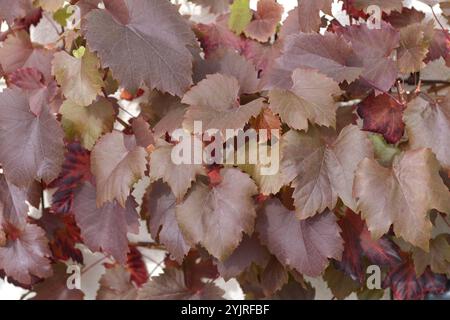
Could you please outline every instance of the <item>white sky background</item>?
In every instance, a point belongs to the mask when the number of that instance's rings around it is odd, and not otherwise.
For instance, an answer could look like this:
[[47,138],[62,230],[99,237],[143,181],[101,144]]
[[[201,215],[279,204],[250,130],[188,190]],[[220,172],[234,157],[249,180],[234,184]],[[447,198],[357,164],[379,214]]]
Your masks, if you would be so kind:
[[[98,279],[104,273],[104,269],[100,264],[90,270],[82,280],[82,289],[85,291],[87,299],[94,299],[96,290],[98,287]],[[28,291],[16,287],[0,279],[0,300],[17,300]],[[189,4],[182,7],[182,12],[192,14],[195,21],[210,22],[213,17],[206,15],[204,11],[199,7]],[[234,299],[243,299],[242,292],[236,282],[230,281],[226,284],[222,280],[219,285],[225,288],[227,292],[227,298]],[[321,299],[329,299],[332,297],[324,282],[320,280],[310,279],[313,284],[316,288],[316,298]],[[343,25],[348,24],[348,17],[340,10],[342,5],[335,0],[333,7],[333,14]],[[426,12],[428,20],[432,18],[430,9],[425,5],[415,0],[403,0],[408,7],[413,6],[417,9]],[[283,17],[286,18],[288,12],[297,5],[297,0],[278,0],[278,2],[284,6],[285,12]],[[93,254],[88,252],[84,252],[86,265],[91,263],[97,261],[101,254]],[[158,256],[158,253],[145,252],[146,255],[151,255],[154,259],[159,261],[162,257]],[[256,9],[257,0],[250,0],[252,9]],[[155,267],[156,263],[152,262],[148,262],[148,266],[150,271]],[[171,2],[186,3],[186,0],[173,0]],[[0,92],[2,88],[2,79],[0,79]],[[142,235],[144,237],[149,235],[144,231]],[[441,22],[446,25],[445,19],[441,19]],[[439,9],[435,12],[440,13]]]

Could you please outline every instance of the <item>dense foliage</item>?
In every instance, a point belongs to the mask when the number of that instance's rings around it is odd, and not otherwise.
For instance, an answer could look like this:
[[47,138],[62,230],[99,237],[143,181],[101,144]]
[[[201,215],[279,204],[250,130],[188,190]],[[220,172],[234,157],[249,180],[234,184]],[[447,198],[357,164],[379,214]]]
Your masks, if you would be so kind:
[[[345,25],[331,15],[332,0],[302,0],[282,23],[283,7],[274,0],[259,0],[256,12],[250,9],[248,0],[189,0],[215,16],[211,23],[196,23],[167,0],[49,0],[0,0],[0,21],[4,27],[0,36],[0,73],[8,86],[0,94],[0,276],[37,294],[35,299],[83,299],[83,291],[66,287],[68,265],[76,264],[88,271],[81,251],[87,249],[107,255],[106,273],[101,278],[97,299],[219,299],[225,294],[214,280],[236,278],[247,298],[312,299],[315,295],[310,278],[322,277],[336,298],[343,299],[355,291],[361,299],[382,297],[388,287],[395,299],[418,299],[445,291],[450,271],[450,90],[450,34],[443,19],[450,19],[450,1],[424,0],[433,16],[403,5],[401,0],[348,0],[341,3],[350,23]],[[272,147],[280,142],[280,170],[273,176],[260,175],[260,164],[233,165],[216,163],[174,164],[170,157],[177,144],[172,134],[178,127],[193,133],[194,121],[202,121],[205,129],[280,129],[281,139],[271,136],[258,142]],[[147,269],[141,248],[166,251],[162,274],[155,276]],[[381,289],[367,288],[370,265],[381,267]],[[138,233],[144,220],[153,239],[136,242],[129,235]],[[382,19],[371,25],[373,16],[365,10],[375,4]],[[146,179],[150,182],[142,198],[136,190]],[[442,10],[442,21],[437,20],[436,10]],[[28,214],[33,206],[39,215]],[[130,101],[140,106],[131,110]]]

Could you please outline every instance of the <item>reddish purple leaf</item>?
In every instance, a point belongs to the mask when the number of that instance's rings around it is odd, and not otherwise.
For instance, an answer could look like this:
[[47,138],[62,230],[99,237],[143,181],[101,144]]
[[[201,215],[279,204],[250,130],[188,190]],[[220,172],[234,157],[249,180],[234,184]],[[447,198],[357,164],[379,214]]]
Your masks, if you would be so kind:
[[371,264],[375,264],[381,266],[396,266],[401,260],[397,248],[388,238],[384,237],[378,240],[373,240],[369,231],[361,217],[347,208],[346,215],[337,222],[342,230],[342,235],[344,242],[344,249],[342,261],[337,264],[342,270],[353,278],[361,282],[365,279],[366,271],[364,265],[364,257],[368,258]]
[[402,137],[404,133],[405,125],[402,118],[405,106],[401,105],[394,100],[387,94],[376,96],[372,94],[360,103],[358,109],[358,113],[364,120],[363,130],[379,133],[383,135],[387,142],[392,143],[398,142]]
[[124,264],[129,250],[128,246],[127,231],[137,233],[139,227],[138,216],[136,210],[137,205],[133,197],[129,196],[124,208],[119,205],[117,201],[105,203],[102,207],[97,207],[96,196],[96,189],[89,183],[85,183],[79,192],[75,196],[73,204],[73,211],[75,214],[76,221],[81,230],[81,235],[86,245],[93,251],[102,251],[107,254],[111,255],[120,263]]
[[390,287],[393,293],[394,300],[419,300],[424,299],[425,296],[430,293],[437,294],[442,293],[446,288],[446,284],[447,280],[445,276],[432,273],[429,268],[419,277],[417,277],[413,262],[407,258],[406,262],[402,264],[390,271],[383,283],[383,288]]
[[67,214],[63,215],[47,210],[45,210],[40,219],[35,222],[45,230],[53,256],[56,260],[65,261],[71,259],[80,263],[83,263],[83,256],[80,250],[76,247],[78,243],[82,243],[79,227],[76,224],[74,214]]
[[270,200],[265,206],[260,215],[256,225],[256,229],[259,234],[261,240],[278,259],[283,264],[287,267],[291,267],[303,274],[314,277],[320,275],[325,269],[328,264],[328,258],[341,259],[343,248],[343,241],[339,234],[340,230],[336,222],[335,216],[329,211],[304,220],[298,220],[294,212],[290,211],[283,206],[279,200]]
[[217,18],[216,22],[211,24],[198,24],[193,28],[199,40],[204,51],[206,58],[217,50],[225,48],[234,49],[238,51],[242,48],[243,40],[233,32],[228,29],[228,16],[224,15]]
[[76,191],[85,181],[89,181],[92,179],[92,175],[90,171],[90,152],[82,147],[79,143],[72,143],[67,145],[67,151],[60,176],[49,186],[52,188],[57,188],[52,198],[52,210],[57,213],[66,213],[71,212],[73,200]]
[[35,277],[41,278],[45,278],[52,275],[52,269],[48,258],[51,254],[48,245],[44,230],[33,224],[26,223],[19,225],[13,225],[9,223],[3,223],[2,227],[6,235],[6,245],[0,248],[0,270],[3,269],[8,276],[25,285],[31,284]]

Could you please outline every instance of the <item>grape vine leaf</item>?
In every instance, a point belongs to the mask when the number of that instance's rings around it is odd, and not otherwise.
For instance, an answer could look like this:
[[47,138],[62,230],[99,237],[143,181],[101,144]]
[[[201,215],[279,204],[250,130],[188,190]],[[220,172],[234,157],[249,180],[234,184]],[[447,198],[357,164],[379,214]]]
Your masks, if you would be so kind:
[[129,246],[129,252],[127,256],[127,260],[126,267],[127,271],[131,274],[130,280],[139,287],[148,282],[150,276],[147,267],[144,257],[137,245],[131,244]]
[[179,98],[166,94],[161,94],[157,92],[153,92],[149,98],[149,102],[141,104],[141,109],[142,111],[141,116],[148,120],[153,128],[155,138],[159,138],[167,134],[172,135],[173,131],[182,127],[182,125],[186,109],[186,106],[182,104]]
[[[7,179],[11,182],[19,186],[26,186],[31,184],[35,178],[37,180],[42,180],[48,183],[58,177],[63,159],[64,149],[63,138],[64,134],[59,124],[47,108],[42,108],[40,114],[36,115],[31,112],[28,98],[26,94],[17,89],[7,89],[0,93],[0,109],[4,115],[0,119],[0,157]],[[20,151],[16,149],[18,144],[20,147]]]
[[276,31],[277,26],[280,21],[282,17],[283,11],[283,7],[274,0],[260,0],[257,4],[257,10],[254,15],[254,19],[245,27],[244,31],[246,36],[259,41],[264,42],[268,41],[271,36],[273,36]]
[[38,0],[35,2],[35,6],[39,6],[43,8],[44,10],[52,12],[55,12],[63,6],[65,2],[65,0]]
[[276,67],[272,69],[266,88],[278,87],[279,88],[288,89],[292,87],[292,81],[291,77],[292,71],[300,67],[305,68],[315,69],[333,79],[339,83],[343,81],[352,82],[358,78],[363,71],[362,63],[348,43],[344,41],[342,36],[328,32],[323,35],[313,33],[309,34],[305,33],[301,33],[288,36],[285,41],[282,55],[276,61]]
[[450,141],[444,137],[450,136],[450,94],[448,94],[445,99],[438,103],[425,99],[420,96],[410,102],[404,114],[404,120],[406,125],[406,129],[410,144],[412,148],[431,148],[444,168],[450,169]]
[[82,147],[80,143],[71,143],[67,145],[66,150],[65,158],[63,163],[62,170],[58,178],[51,183],[49,187],[56,188],[56,190],[52,197],[52,210],[56,213],[67,213],[71,212],[73,199],[76,191],[82,186],[83,182],[92,180],[92,174],[90,170],[90,152]]
[[[337,263],[333,263],[328,266],[323,275],[323,278],[335,298],[340,299],[344,299],[354,292],[361,288],[361,284],[350,276],[345,273],[334,266]],[[345,256],[345,249],[344,254]]]
[[174,151],[175,145],[166,142],[160,139],[157,143],[157,148],[150,154],[150,178],[152,182],[161,179],[169,185],[176,198],[177,199],[182,200],[185,195],[195,180],[197,175],[206,175],[206,171],[202,164],[196,164],[191,160],[191,164],[175,164],[172,160],[172,154]]
[[147,153],[143,147],[137,146],[135,135],[126,135],[118,131],[113,131],[112,133],[108,133],[99,140],[92,151],[91,158],[91,170],[96,179],[97,187],[97,203],[100,207],[107,202],[117,199],[120,205],[124,207],[130,192],[131,186],[143,176],[146,169],[147,159],[146,161]]
[[272,199],[267,202],[257,220],[256,229],[263,244],[267,246],[270,252],[276,256],[280,262],[287,267],[291,267],[301,273],[312,277],[319,276],[325,269],[329,262],[327,258],[333,258],[340,261],[344,247],[342,238],[339,233],[340,229],[336,222],[336,218],[332,213],[328,211],[307,220],[298,220],[293,212],[284,207],[278,199]]
[[406,257],[406,261],[390,271],[383,282],[383,288],[390,287],[392,291],[394,300],[421,300],[429,293],[442,293],[446,288],[447,279],[443,275],[433,274],[429,268],[419,277],[416,273],[413,262]]
[[403,137],[405,125],[403,121],[403,113],[407,106],[399,104],[399,103],[386,94],[376,96],[371,94],[359,104],[357,110],[360,117],[364,120],[363,125],[363,129],[373,132],[379,133],[383,135],[386,141],[392,144],[398,142]]
[[[252,143],[248,143],[236,150],[237,158],[242,157],[242,159],[248,154],[257,154],[262,148],[266,148],[268,157],[272,157],[272,151],[274,157],[270,165],[270,167],[260,161],[255,164],[239,164],[238,167],[245,172],[250,175],[257,185],[261,194],[264,195],[277,194],[283,186],[287,182],[277,166],[279,164],[275,157],[279,157],[274,153],[279,152],[280,141],[273,138],[270,144],[267,142],[260,142],[256,144]],[[263,170],[267,170],[268,174],[262,174]]]
[[331,127],[336,127],[336,113],[337,105],[332,97],[341,93],[338,83],[324,75],[314,70],[296,68],[292,75],[293,86],[289,91],[277,89],[271,90],[269,94],[269,101],[271,110],[275,113],[280,115],[281,119],[293,129],[304,130],[308,130],[308,120],[313,124]]
[[80,49],[84,48],[81,54],[76,57],[72,56],[65,52],[59,52],[55,54],[52,64],[52,72],[66,97],[67,98],[79,106],[88,106],[95,101],[97,95],[101,93],[103,82],[102,74],[99,72],[100,63],[97,57],[87,49],[82,46]]
[[137,204],[133,197],[129,195],[123,208],[117,201],[107,202],[98,208],[96,200],[97,194],[94,186],[87,181],[77,193],[74,198],[73,205],[73,211],[75,215],[76,221],[81,230],[81,235],[86,245],[93,251],[102,251],[109,255],[113,256],[119,263],[124,264],[127,258],[128,246],[127,232],[138,233],[139,227],[138,216],[136,210]]
[[234,0],[230,8],[231,12],[230,12],[228,25],[230,30],[234,31],[238,35],[240,35],[248,25],[252,19],[252,12],[250,8],[249,0]]
[[384,18],[385,21],[391,24],[394,28],[399,29],[405,27],[410,24],[422,22],[426,15],[421,11],[416,10],[414,7],[410,8],[403,7],[401,12],[397,11],[392,11],[389,15]]
[[441,234],[430,241],[430,248],[428,253],[419,248],[414,248],[412,254],[412,258],[414,263],[415,269],[417,276],[421,276],[426,270],[427,266],[429,266],[432,272],[442,274],[450,275],[450,246],[448,236],[447,234]]
[[356,203],[352,195],[354,173],[359,162],[367,157],[372,159],[373,155],[371,144],[364,132],[354,125],[349,125],[341,131],[338,136],[334,131],[326,128],[311,127],[307,133],[298,132],[293,130],[286,133],[282,139],[282,149],[281,171],[287,180],[292,182],[294,190],[293,196],[297,217],[301,219],[305,219],[323,211],[327,208],[333,209],[337,202],[338,195],[348,207],[355,209]]
[[184,236],[188,243],[194,245],[198,243],[202,245],[215,257],[222,261],[228,258],[238,246],[242,239],[244,232],[248,234],[252,234],[256,213],[252,196],[257,195],[257,188],[255,184],[249,176],[234,168],[227,168],[220,171],[222,182],[216,186],[210,187],[198,181],[187,196],[186,200],[177,207],[176,212],[178,222]]
[[141,116],[139,116],[139,117],[132,120],[132,126],[134,134],[136,138],[137,145],[139,146],[147,149],[147,151],[151,149],[155,144],[155,139],[152,131],[148,122]]
[[418,71],[425,66],[424,60],[427,55],[431,36],[429,35],[433,33],[433,22],[426,24],[419,23],[408,25],[400,30],[400,46],[397,53],[397,59],[399,70],[403,73],[412,73]]
[[243,40],[229,29],[228,28],[227,21],[228,15],[222,15],[217,18],[215,23],[208,24],[204,24],[200,23],[195,26],[194,29],[203,50],[206,58],[218,50],[226,48],[232,49],[240,51],[243,45]]
[[177,202],[175,196],[167,184],[160,181],[157,181],[151,185],[144,196],[143,209],[142,208],[143,216],[147,217],[150,233],[154,239],[159,239],[160,242],[165,245],[168,251],[177,262],[182,263],[185,257],[188,253],[191,247],[185,240],[176,219],[176,210]]
[[[322,24],[320,13],[322,11],[327,14],[332,15],[331,12],[332,0],[302,0],[299,6],[290,11],[287,18],[284,22],[280,30],[280,36],[282,39],[287,37],[288,35],[293,34],[300,32],[310,33],[313,32],[319,32],[320,27]],[[302,19],[298,19],[301,15]]]
[[101,278],[99,282],[100,283],[100,287],[97,293],[97,300],[136,300],[137,296],[137,292],[138,288],[131,282],[131,275],[123,266],[115,265],[105,269],[106,271]]
[[225,292],[213,283],[206,283],[200,290],[194,291],[190,290],[186,285],[183,271],[175,269],[167,269],[163,274],[153,278],[142,288],[138,291],[138,299],[141,300],[221,300]]
[[34,183],[30,186],[26,188],[19,188],[7,180],[4,175],[0,175],[0,224],[5,221],[14,224],[22,224],[26,222],[29,209],[27,202],[39,208],[40,196],[40,187],[38,183]]
[[30,109],[34,114],[38,115],[44,106],[50,106],[57,94],[57,85],[55,81],[46,82],[43,75],[39,70],[32,68],[22,68],[24,69],[19,69],[9,75],[8,80],[11,86],[14,86],[24,90],[27,93],[30,105]]
[[33,5],[32,0],[18,0],[13,2],[6,0],[0,0],[0,22],[4,20],[9,24],[12,25],[15,19],[22,18],[26,17],[34,8]]
[[36,294],[31,300],[83,300],[84,294],[81,290],[77,289],[69,289],[67,286],[68,277],[70,276],[67,272],[67,266],[62,263],[58,263],[53,266],[53,276],[40,283],[36,284],[33,288],[33,290]]
[[51,277],[52,273],[49,257],[51,256],[44,230],[34,224],[24,223],[19,225],[6,222],[2,226],[7,238],[5,245],[0,248],[0,269],[3,269],[8,276],[25,285],[31,284],[34,276],[41,278]]
[[51,81],[53,78],[51,74],[51,63],[53,59],[54,52],[32,43],[29,35],[26,31],[22,30],[9,35],[0,48],[0,63],[5,73],[9,74],[22,68],[34,68],[38,70],[43,74],[46,81]]
[[257,72],[254,65],[245,58],[234,51],[227,49],[229,50],[221,50],[214,53],[199,66],[195,76],[196,80],[200,81],[208,75],[217,73],[236,78],[239,83],[239,94],[250,94],[258,91],[259,81]]
[[398,250],[394,244],[385,236],[377,240],[373,240],[371,235],[364,222],[359,215],[347,209],[345,216],[340,219],[338,223],[342,231],[342,237],[345,244],[342,260],[337,264],[338,268],[342,270],[354,280],[358,281],[362,284],[366,275],[366,270],[363,259],[365,257],[373,264],[380,266],[396,266],[401,260]]
[[[406,152],[395,158],[391,169],[383,167],[374,160],[368,158],[361,161],[355,174],[354,195],[358,200],[358,208],[361,212],[373,237],[377,239],[389,231],[390,227],[393,223],[395,234],[414,245],[428,251],[432,225],[428,216],[428,210],[435,209],[444,212],[450,213],[450,195],[439,174],[439,164],[435,156],[430,149],[417,149]],[[374,199],[373,194],[379,195]]]
[[111,68],[114,76],[118,78],[122,86],[134,92],[144,84],[150,88],[155,89],[175,95],[182,96],[192,83],[192,57],[189,47],[196,47],[195,37],[188,24],[179,14],[176,7],[166,0],[116,0],[105,2],[106,10],[95,9],[89,13],[83,26],[89,48],[98,53],[104,67]]
[[204,131],[211,129],[217,129],[226,137],[226,129],[240,129],[253,117],[259,114],[263,107],[263,98],[259,98],[241,106],[240,105],[238,93],[240,88],[236,78],[219,74],[213,75],[207,75],[205,79],[200,82],[183,96],[182,103],[189,105],[183,125],[187,129],[192,132],[194,128],[194,121],[202,121],[202,127]]
[[234,278],[240,274],[253,264],[253,263],[260,266],[264,266],[269,262],[270,255],[266,248],[262,246],[255,234],[250,237],[245,235],[242,241],[229,258],[222,262],[217,262],[218,271],[223,278],[227,281],[232,278]]
[[49,242],[49,246],[53,256],[56,260],[63,261],[68,261],[71,259],[79,263],[83,263],[83,256],[81,250],[76,246],[82,243],[80,232],[80,230],[76,224],[74,215],[71,212],[63,215],[51,211],[53,210],[45,209],[40,219],[36,220],[36,224],[45,230],[47,238]]
[[65,100],[60,109],[60,113],[62,116],[61,123],[67,137],[72,141],[79,140],[82,146],[88,150],[92,150],[97,141],[103,134],[111,132],[113,129],[115,118],[117,112],[113,101],[99,96],[95,102],[88,106],[77,105],[79,104],[70,100]]
[[282,289],[284,285],[288,284],[289,278],[289,274],[288,272],[275,256],[271,256],[264,269],[261,275],[261,286],[265,295],[268,296],[272,296],[276,292]]
[[385,22],[381,22],[380,28],[370,28],[365,24],[348,26],[339,30],[339,31],[350,44],[356,55],[362,63],[364,69],[360,77],[360,79],[363,83],[372,87],[377,91],[387,92],[391,88],[398,76],[398,69],[395,61],[392,57],[394,50],[398,47],[401,36],[398,31]]

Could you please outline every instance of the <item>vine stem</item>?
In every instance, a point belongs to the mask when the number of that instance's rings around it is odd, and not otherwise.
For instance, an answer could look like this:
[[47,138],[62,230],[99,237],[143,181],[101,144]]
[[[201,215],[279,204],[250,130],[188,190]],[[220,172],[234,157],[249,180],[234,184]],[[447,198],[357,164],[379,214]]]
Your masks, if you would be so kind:
[[117,121],[126,129],[130,128],[130,125],[125,121],[119,117],[117,115]]
[[105,256],[100,259],[96,261],[82,270],[81,273],[82,275],[88,272],[93,268],[107,259],[109,259]]
[[119,104],[119,109],[120,109],[126,113],[133,118],[135,118],[135,116],[127,110],[121,106]]
[[375,89],[381,92],[382,92],[387,95],[397,103],[400,105],[405,105],[402,102],[397,99],[397,98],[387,91],[381,89],[377,86],[367,79],[362,77],[362,80],[366,81],[368,85],[373,87]]
[[[450,85],[450,81],[432,80],[426,80],[420,79],[421,83],[424,85],[442,84],[446,85]],[[416,85],[416,84],[415,80],[414,83],[411,79],[407,79],[405,82],[406,84],[411,85]]]
[[42,214],[44,214],[46,205],[45,204],[45,198],[44,189],[45,191],[44,184],[44,183],[41,179],[41,200],[42,210]]
[[432,13],[434,17],[434,18],[444,32],[445,36],[446,36],[447,40],[450,40],[450,36],[448,34],[446,30],[438,18],[436,14],[432,5],[429,5],[429,6],[431,9]]
[[136,243],[132,243],[132,245],[149,249],[161,250],[166,251],[166,249],[165,247],[161,245],[156,243],[146,242],[138,242]]
[[142,257],[156,264],[158,264],[158,262],[156,260],[149,256],[145,254],[142,254]]
[[164,259],[162,260],[153,268],[149,274],[149,278],[151,278],[158,268],[163,264],[165,260]]

